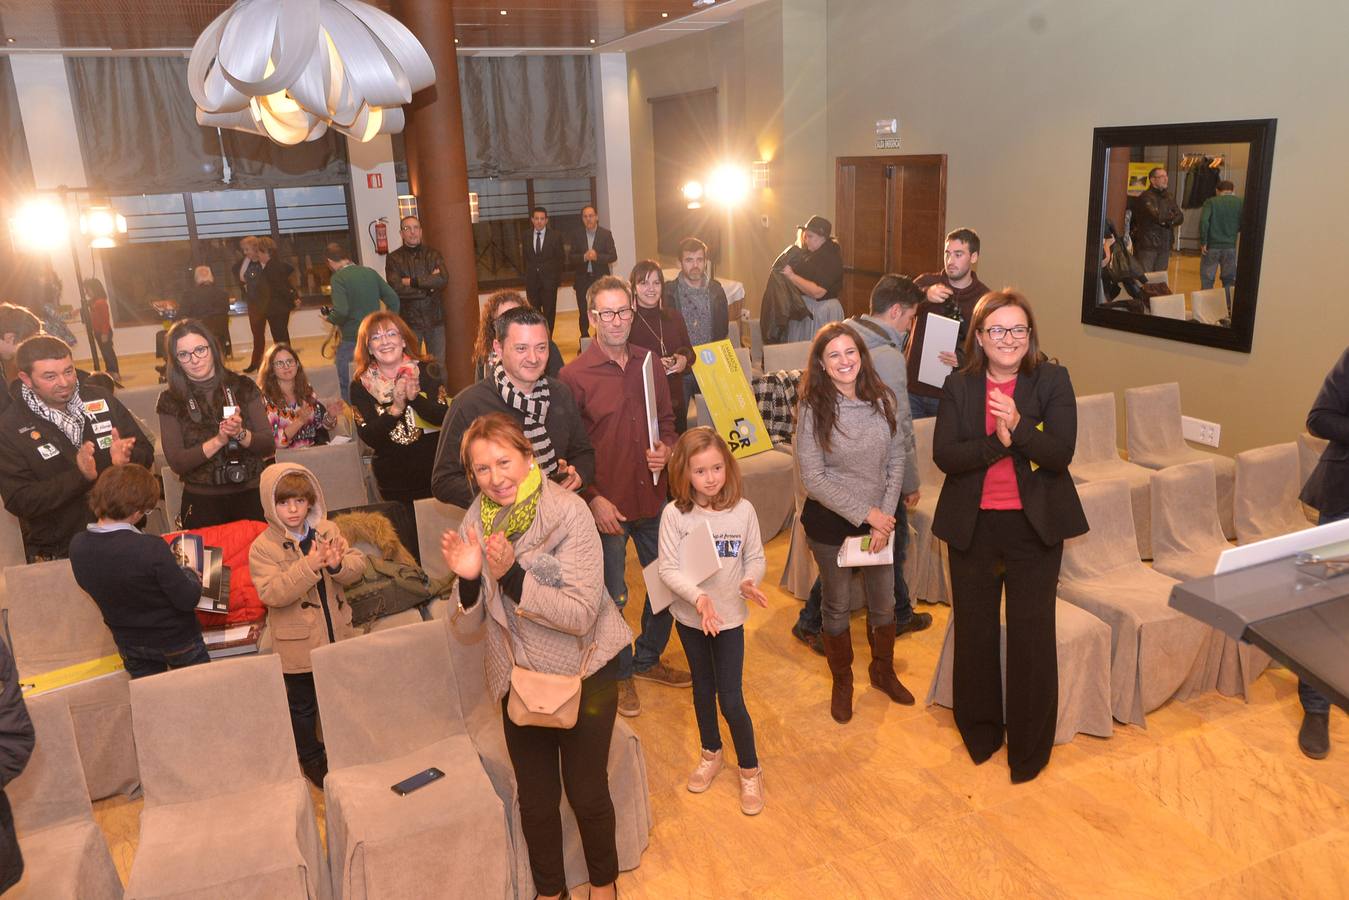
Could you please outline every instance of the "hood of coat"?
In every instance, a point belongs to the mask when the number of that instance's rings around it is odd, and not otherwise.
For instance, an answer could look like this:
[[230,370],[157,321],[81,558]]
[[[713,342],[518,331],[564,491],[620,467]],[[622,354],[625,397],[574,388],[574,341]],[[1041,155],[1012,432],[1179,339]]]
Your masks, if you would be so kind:
[[292,473],[300,474],[308,480],[313,488],[316,498],[309,511],[306,521],[308,528],[315,528],[326,516],[326,504],[322,487],[309,469],[296,463],[276,463],[267,467],[260,476],[259,489],[265,518],[271,527],[283,535],[290,531],[276,514],[276,491],[279,481],[285,476]]

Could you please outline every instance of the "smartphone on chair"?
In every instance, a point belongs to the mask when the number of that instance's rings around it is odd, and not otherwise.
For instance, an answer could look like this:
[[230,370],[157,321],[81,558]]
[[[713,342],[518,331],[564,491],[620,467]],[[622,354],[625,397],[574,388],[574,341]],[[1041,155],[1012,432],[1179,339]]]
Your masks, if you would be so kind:
[[437,768],[431,767],[391,786],[391,790],[400,796],[404,796],[416,790],[444,777],[444,773]]

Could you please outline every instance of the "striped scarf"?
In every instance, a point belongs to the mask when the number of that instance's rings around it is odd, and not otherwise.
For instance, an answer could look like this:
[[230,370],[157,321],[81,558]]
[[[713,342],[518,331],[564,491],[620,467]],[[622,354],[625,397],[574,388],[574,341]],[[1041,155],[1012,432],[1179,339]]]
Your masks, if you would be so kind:
[[535,461],[545,475],[551,475],[557,468],[557,460],[545,423],[550,403],[550,392],[546,379],[541,379],[530,394],[524,394],[508,379],[503,365],[498,359],[492,367],[492,378],[504,402],[524,416],[523,432],[533,447]]
[[72,445],[77,450],[82,446],[86,415],[84,405],[77,387],[64,410],[50,406],[40,399],[30,387],[22,385],[22,398],[31,411],[40,417],[49,421],[61,429]]

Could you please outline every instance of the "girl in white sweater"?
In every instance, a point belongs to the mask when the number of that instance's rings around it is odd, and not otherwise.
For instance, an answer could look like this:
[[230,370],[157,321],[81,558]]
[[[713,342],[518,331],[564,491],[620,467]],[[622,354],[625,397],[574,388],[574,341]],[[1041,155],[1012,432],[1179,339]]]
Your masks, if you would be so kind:
[[[688,430],[675,445],[669,466],[669,483],[674,499],[663,511],[660,526],[658,572],[675,596],[671,611],[692,672],[694,706],[702,747],[701,758],[687,785],[690,792],[705,792],[722,767],[722,744],[717,718],[718,703],[730,729],[740,771],[740,804],[745,815],[757,815],[764,807],[761,771],[757,760],[752,723],[741,692],[745,642],[743,628],[749,599],[766,608],[767,596],[757,587],[765,572],[765,560],[755,509],[742,496],[742,478],[737,464],[724,440],[708,427]],[[699,584],[692,582],[681,570],[680,549],[687,535],[705,521],[710,527],[722,567]]]

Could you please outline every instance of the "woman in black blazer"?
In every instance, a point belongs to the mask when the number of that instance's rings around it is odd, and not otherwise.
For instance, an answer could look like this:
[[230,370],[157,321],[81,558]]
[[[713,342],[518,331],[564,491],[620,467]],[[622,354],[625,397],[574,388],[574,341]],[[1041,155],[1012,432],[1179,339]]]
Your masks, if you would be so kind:
[[986,294],[975,307],[965,345],[965,365],[946,379],[934,429],[933,459],[946,475],[934,516],[933,532],[949,545],[955,639],[953,688],[955,720],[974,763],[982,763],[1001,747],[1004,735],[999,610],[1003,589],[1007,596],[1006,734],[1012,782],[1031,781],[1048,762],[1055,734],[1058,692],[1055,627],[1055,597],[1064,539],[1085,533],[1088,526],[1068,470],[1076,442],[1076,401],[1067,370],[1040,354],[1031,307],[1024,296],[1010,289]]

